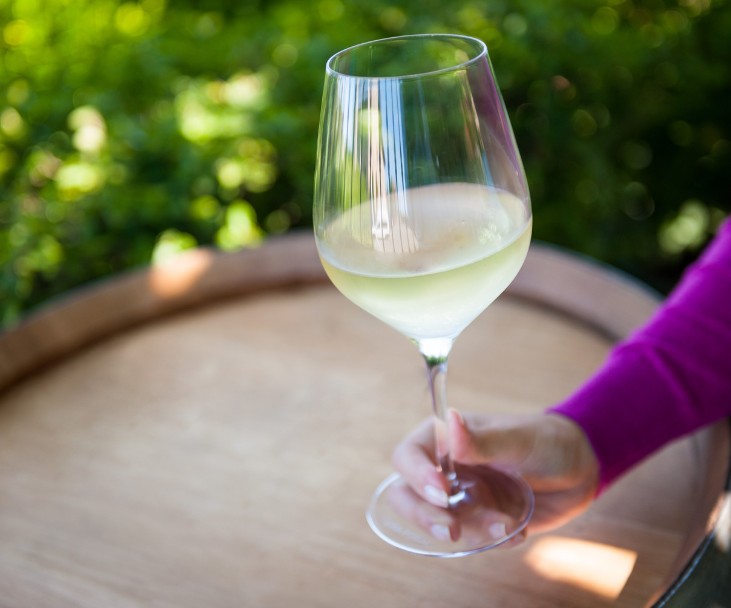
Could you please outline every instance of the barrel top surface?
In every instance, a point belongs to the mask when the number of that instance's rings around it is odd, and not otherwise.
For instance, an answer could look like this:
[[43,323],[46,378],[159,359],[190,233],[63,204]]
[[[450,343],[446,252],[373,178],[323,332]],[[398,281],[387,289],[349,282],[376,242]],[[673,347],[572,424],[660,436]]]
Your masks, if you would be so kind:
[[[179,283],[153,270],[115,281],[45,311],[0,339],[0,361],[5,360],[6,387],[0,398],[0,606],[318,606],[381,606],[642,607],[660,590],[676,567],[706,487],[695,474],[708,448],[708,432],[673,444],[627,475],[583,515],[554,532],[531,536],[520,546],[452,561],[418,557],[393,549],[375,537],[365,522],[364,509],[376,485],[390,472],[390,451],[408,430],[429,414],[425,375],[416,349],[403,337],[355,307],[324,280],[310,240],[287,238],[259,252],[187,261],[190,269],[168,269]],[[599,366],[613,342],[650,315],[657,299],[601,268],[574,261],[551,250],[533,251],[517,283],[459,337],[450,360],[450,402],[459,408],[487,412],[533,413],[566,396]],[[585,280],[594,281],[618,300],[591,303],[577,296]],[[28,345],[25,357],[14,358],[20,339]],[[98,307],[127,304],[126,312]],[[604,322],[614,305],[618,315]],[[717,471],[711,484],[723,485]]]

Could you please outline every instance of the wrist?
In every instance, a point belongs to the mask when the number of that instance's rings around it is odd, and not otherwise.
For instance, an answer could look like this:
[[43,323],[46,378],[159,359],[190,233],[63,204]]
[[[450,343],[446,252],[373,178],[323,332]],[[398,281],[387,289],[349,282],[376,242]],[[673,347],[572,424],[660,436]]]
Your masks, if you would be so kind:
[[555,447],[550,451],[558,456],[559,462],[555,463],[556,472],[576,482],[580,482],[591,490],[592,494],[597,492],[599,481],[599,461],[586,433],[579,424],[570,418],[559,413],[549,412],[544,415],[550,429],[551,439]]

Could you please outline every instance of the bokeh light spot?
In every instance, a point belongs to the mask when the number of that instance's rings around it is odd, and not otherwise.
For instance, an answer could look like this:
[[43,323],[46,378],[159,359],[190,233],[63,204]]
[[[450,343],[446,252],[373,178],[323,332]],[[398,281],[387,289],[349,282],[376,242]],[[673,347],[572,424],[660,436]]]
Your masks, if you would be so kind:
[[616,10],[608,6],[604,6],[597,9],[592,17],[591,22],[592,28],[597,34],[605,36],[612,34],[617,29],[619,22],[619,16]]
[[9,139],[19,139],[26,133],[26,124],[19,112],[14,107],[9,107],[4,109],[0,115],[0,129]]
[[641,170],[646,168],[651,164],[653,156],[652,150],[648,144],[644,142],[635,141],[631,141],[623,144],[620,151],[624,164],[629,168],[635,170]]
[[187,233],[174,229],[169,229],[164,231],[159,235],[152,252],[151,261],[154,264],[159,264],[167,262],[184,251],[195,248],[197,244],[196,238]]
[[263,232],[257,223],[256,212],[248,201],[239,200],[230,204],[226,210],[224,224],[216,233],[216,244],[222,249],[229,251],[256,245],[263,239]]
[[335,21],[342,17],[345,11],[345,8],[340,0],[321,0],[318,5],[318,10],[321,18],[325,21]]
[[6,44],[12,47],[22,46],[28,38],[30,33],[30,25],[24,19],[17,19],[7,23],[3,29],[3,39]]
[[572,124],[575,132],[581,137],[589,137],[595,134],[598,128],[597,121],[590,112],[584,109],[577,109],[572,116]]
[[97,109],[91,106],[81,106],[70,113],[68,121],[69,125],[74,132],[72,142],[75,148],[84,152],[99,152],[106,142],[106,124],[102,115]]
[[115,12],[114,21],[116,28],[122,33],[131,37],[138,37],[143,35],[147,30],[150,24],[150,17],[143,7],[136,3],[128,2],[120,5]]
[[275,47],[272,53],[272,59],[274,63],[280,67],[288,68],[293,66],[297,61],[299,53],[297,47],[290,43],[281,43]]
[[508,34],[518,37],[523,36],[527,31],[528,27],[528,23],[524,17],[517,13],[509,13],[503,21],[503,27]]
[[659,242],[662,249],[668,254],[679,254],[687,250],[696,249],[702,245],[706,238],[710,225],[711,215],[708,208],[702,201],[691,199],[683,204],[676,217],[662,226],[659,235]]

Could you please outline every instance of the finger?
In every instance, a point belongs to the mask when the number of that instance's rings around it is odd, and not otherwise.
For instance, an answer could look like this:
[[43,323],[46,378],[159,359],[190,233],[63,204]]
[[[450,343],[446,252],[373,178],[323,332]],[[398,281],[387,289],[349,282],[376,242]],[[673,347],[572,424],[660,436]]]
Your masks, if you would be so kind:
[[519,469],[532,454],[535,442],[535,434],[523,423],[516,423],[510,419],[494,419],[467,414],[463,415],[455,410],[450,410],[448,414],[451,450],[455,461],[467,465],[488,464]]
[[438,540],[447,541],[457,541],[460,536],[460,527],[453,515],[448,511],[423,500],[403,479],[388,488],[388,500],[394,508],[402,517],[411,522]]
[[435,461],[434,448],[434,433],[432,420],[426,420],[420,425],[396,447],[393,456],[393,465],[412,489],[424,500],[439,507],[446,507],[448,503],[448,492],[449,484],[440,471]]
[[514,521],[499,511],[491,511],[487,509],[480,509],[477,514],[465,521],[459,521],[461,536],[465,544],[476,546],[488,542],[495,547],[499,546],[504,548],[516,546],[524,541],[526,537],[526,532],[525,528],[518,531]]

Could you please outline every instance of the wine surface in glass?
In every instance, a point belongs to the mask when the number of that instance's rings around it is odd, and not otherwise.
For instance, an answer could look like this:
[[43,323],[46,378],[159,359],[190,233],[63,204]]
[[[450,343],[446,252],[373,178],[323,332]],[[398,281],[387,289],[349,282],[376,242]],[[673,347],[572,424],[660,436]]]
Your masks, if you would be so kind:
[[509,192],[482,185],[462,183],[447,183],[409,189],[377,201],[369,201],[356,205],[325,226],[317,245],[324,268],[334,285],[354,303],[413,340],[436,338],[454,338],[506,289],[521,268],[529,246],[531,227],[531,218],[524,202]]

